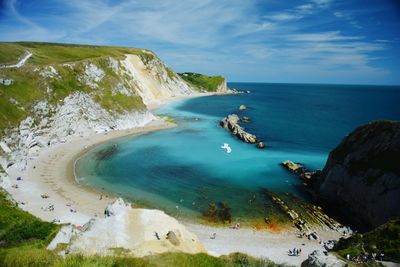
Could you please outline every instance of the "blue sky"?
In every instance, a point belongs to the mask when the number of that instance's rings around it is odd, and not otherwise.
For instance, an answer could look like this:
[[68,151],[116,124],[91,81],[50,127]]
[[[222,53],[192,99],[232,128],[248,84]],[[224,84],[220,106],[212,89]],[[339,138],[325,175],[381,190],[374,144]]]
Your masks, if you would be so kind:
[[324,83],[386,84],[400,84],[400,1],[392,0],[294,0],[290,1],[274,0],[255,1],[257,0],[189,0],[181,1],[159,0],[128,1],[118,0],[0,0],[0,41],[19,41],[24,40],[141,47],[153,50],[176,71],[191,71],[209,74],[222,74],[230,81]]

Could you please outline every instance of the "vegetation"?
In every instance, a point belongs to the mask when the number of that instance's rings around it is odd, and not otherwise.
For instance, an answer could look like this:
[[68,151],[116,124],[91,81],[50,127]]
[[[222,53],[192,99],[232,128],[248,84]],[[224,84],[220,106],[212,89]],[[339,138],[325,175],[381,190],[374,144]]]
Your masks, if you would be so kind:
[[13,64],[17,62],[19,58],[23,56],[25,52],[25,51],[22,47],[9,43],[3,43],[1,44],[0,45],[0,52],[1,50],[0,57],[0,65],[3,64]]
[[345,258],[348,253],[352,256],[357,256],[367,254],[377,253],[377,255],[384,254],[384,260],[389,261],[400,262],[400,220],[394,220],[388,222],[377,228],[371,231],[364,234],[358,233],[347,239],[341,239],[335,247],[334,249],[338,254],[344,258]]
[[221,84],[225,82],[225,81],[224,77],[220,76],[209,76],[196,73],[186,72],[184,73],[178,73],[179,76],[192,85],[197,89],[209,92],[215,92]]
[[227,223],[231,223],[232,220],[231,209],[226,202],[219,202],[217,206],[214,202],[210,203],[208,208],[204,215],[209,221],[214,222],[220,221],[224,223],[229,222]]
[[240,266],[280,266],[265,260],[259,260],[243,254],[237,253],[217,258],[206,254],[167,253],[140,258],[136,258],[127,256],[123,248],[115,248],[115,256],[106,256],[108,257],[95,256],[70,255],[64,258],[51,251],[46,250],[48,244],[59,230],[61,226],[45,222],[22,210],[13,202],[5,192],[1,190],[0,193],[0,266],[8,267],[43,266],[49,267],[96,266],[103,267],[110,266],[183,266],[187,267],[208,266],[227,266],[231,267]]
[[8,63],[16,63],[26,50],[32,51],[33,55],[29,62],[31,64],[39,65],[58,64],[75,62],[79,61],[108,56],[119,58],[123,58],[125,54],[134,54],[139,56],[148,60],[155,57],[151,51],[135,48],[104,46],[83,45],[71,44],[50,43],[32,42],[17,42],[15,43],[0,43],[0,64]]
[[6,248],[15,245],[20,245],[28,243],[40,244],[45,243],[61,228],[57,225],[45,222],[22,210],[17,207],[16,203],[12,202],[4,191],[0,189],[0,248]]
[[[21,42],[17,43],[0,43],[0,64],[7,63],[16,63],[26,51],[31,51],[33,55],[22,68],[0,69],[0,78],[9,78],[14,80],[13,84],[7,86],[0,83],[0,131],[17,126],[20,121],[32,114],[32,108],[38,102],[44,100],[51,104],[56,105],[67,96],[75,92],[90,93],[96,102],[100,104],[104,109],[120,113],[136,110],[143,110],[145,106],[140,96],[136,94],[136,89],[134,84],[127,81],[126,77],[118,76],[109,66],[109,58],[122,59],[128,53],[137,55],[148,60],[155,57],[152,52],[140,49],[119,47],[107,47],[65,44]],[[82,76],[89,61],[105,71],[105,76],[99,83],[99,89],[94,90],[77,78]],[[54,78],[45,78],[40,73],[45,67],[51,65],[59,74]],[[119,93],[115,88],[119,84],[133,92],[131,95]]]

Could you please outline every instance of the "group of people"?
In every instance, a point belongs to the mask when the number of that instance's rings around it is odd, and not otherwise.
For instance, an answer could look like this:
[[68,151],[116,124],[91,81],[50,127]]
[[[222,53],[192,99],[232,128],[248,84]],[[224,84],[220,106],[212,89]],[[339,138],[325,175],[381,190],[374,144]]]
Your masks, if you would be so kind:
[[376,253],[370,253],[372,254],[367,253],[365,254],[356,256],[352,256],[349,254],[346,255],[346,259],[356,264],[361,264],[365,263],[369,261],[374,261],[378,260],[382,261],[384,258],[384,253],[380,253],[379,255]]
[[301,253],[301,248],[299,249],[295,248],[292,250],[289,249],[288,254],[290,256],[299,256]]
[[234,225],[229,228],[233,229],[239,229],[240,227],[240,223],[235,223]]
[[46,207],[42,207],[40,208],[44,211],[54,211],[54,204],[50,204]]

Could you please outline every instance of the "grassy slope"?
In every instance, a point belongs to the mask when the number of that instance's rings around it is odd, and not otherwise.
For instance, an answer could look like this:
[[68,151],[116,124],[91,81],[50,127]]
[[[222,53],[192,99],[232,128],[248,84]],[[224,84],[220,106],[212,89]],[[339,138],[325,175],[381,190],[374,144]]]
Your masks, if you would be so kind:
[[186,73],[178,73],[179,76],[184,79],[184,80],[200,90],[203,90],[209,92],[215,92],[218,88],[218,86],[222,84],[225,80],[224,77],[220,76],[209,76],[196,73],[184,72]]
[[168,253],[140,258],[129,257],[124,255],[103,257],[97,256],[86,257],[79,255],[72,255],[65,258],[60,257],[56,253],[46,250],[46,246],[59,229],[58,225],[53,224],[42,221],[30,214],[19,209],[13,202],[8,199],[7,195],[4,191],[0,191],[0,265],[5,267],[34,266],[111,266],[199,266],[279,266],[270,262],[262,260],[258,260],[243,254],[238,253],[218,258],[203,254]]
[[1,44],[0,45],[0,65],[3,64],[11,64],[16,63],[19,58],[24,55],[25,51],[23,47],[10,43],[3,43]]
[[358,255],[362,255],[366,253],[370,254],[374,252],[378,254],[383,253],[385,254],[384,260],[392,261],[400,263],[400,220],[393,220],[395,221],[390,221],[375,229],[369,232],[362,234],[357,234],[347,239],[341,239],[335,247],[335,251],[341,256],[345,258],[347,254],[354,256]]
[[[144,61],[148,61],[154,58],[153,54],[147,53],[140,49],[133,48],[74,45],[41,43],[37,43],[21,42],[22,43],[0,43],[0,64],[5,63],[16,63],[21,55],[27,50],[31,51],[33,55],[24,66],[18,69],[0,69],[0,77],[11,78],[15,81],[11,86],[7,86],[0,84],[0,133],[7,128],[14,127],[29,114],[33,105],[39,101],[45,99],[50,103],[57,103],[62,99],[71,93],[78,91],[85,92],[90,92],[95,95],[95,100],[105,108],[119,112],[133,110],[139,110],[144,109],[144,105],[140,97],[136,95],[128,96],[120,94],[112,95],[111,92],[113,88],[122,78],[116,76],[106,64],[106,59],[112,57],[122,59],[126,53],[139,55]],[[99,86],[102,90],[94,90],[77,80],[77,76],[84,71],[84,62],[89,61],[94,63],[105,71],[106,75],[100,83]],[[50,79],[41,77],[34,69],[38,67],[43,67],[48,65],[52,65],[62,77],[61,79]],[[61,65],[65,63],[71,63],[75,64],[73,69]],[[48,86],[54,90],[50,95],[46,93]],[[13,103],[15,99],[19,104],[18,106]]]

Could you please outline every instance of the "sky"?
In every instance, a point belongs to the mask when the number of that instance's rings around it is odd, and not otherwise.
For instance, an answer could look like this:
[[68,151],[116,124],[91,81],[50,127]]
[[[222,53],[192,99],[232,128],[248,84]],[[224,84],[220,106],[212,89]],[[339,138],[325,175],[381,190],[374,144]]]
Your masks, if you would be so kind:
[[125,46],[151,49],[176,71],[181,72],[188,71],[214,75],[224,75],[229,81],[256,82],[364,84],[400,84],[400,0],[200,0],[172,1],[168,0],[0,0],[0,41],[36,41]]

